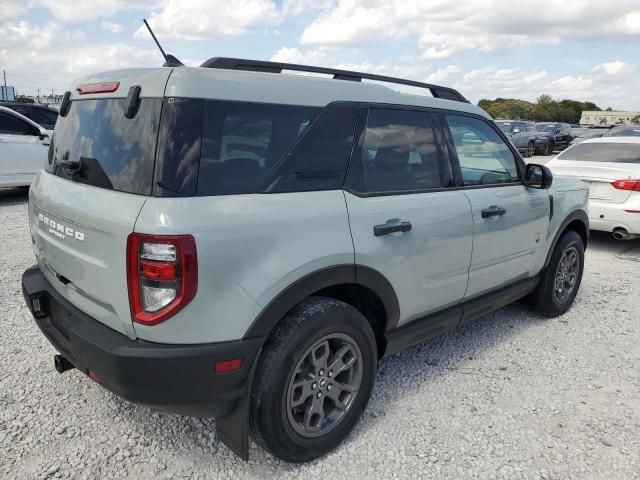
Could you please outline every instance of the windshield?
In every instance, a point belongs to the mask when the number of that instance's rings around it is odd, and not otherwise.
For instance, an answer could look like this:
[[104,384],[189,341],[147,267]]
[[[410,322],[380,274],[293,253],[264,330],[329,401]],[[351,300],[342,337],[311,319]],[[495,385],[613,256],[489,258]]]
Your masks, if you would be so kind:
[[554,133],[556,128],[556,126],[552,124],[537,124],[535,127],[537,132],[545,132]]
[[47,108],[33,108],[31,109],[17,110],[22,114],[42,126],[46,128],[52,129],[55,124],[58,117],[58,112],[51,110]]
[[555,160],[568,160],[590,162],[608,162],[631,163],[636,164],[640,163],[640,144],[612,143],[580,143],[566,150],[559,155]]
[[621,128],[615,128],[607,132],[603,136],[611,137],[630,136],[640,136],[640,125],[635,127]]
[[108,189],[143,195],[151,195],[157,135],[162,99],[142,99],[137,113],[134,118],[129,119],[124,116],[124,99],[105,99],[73,101],[66,117],[60,117],[57,121],[50,147],[46,170],[58,176],[77,182]]
[[511,122],[496,122],[499,127],[502,131],[506,133],[510,133],[512,131],[513,125]]

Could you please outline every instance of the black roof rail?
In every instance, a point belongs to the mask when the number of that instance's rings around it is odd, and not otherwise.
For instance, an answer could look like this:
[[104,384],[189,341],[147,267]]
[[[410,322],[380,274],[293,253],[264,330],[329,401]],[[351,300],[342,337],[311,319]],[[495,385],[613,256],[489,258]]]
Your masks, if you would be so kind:
[[433,97],[461,102],[470,103],[465,97],[456,90],[451,88],[410,80],[387,76],[344,70],[313,66],[256,60],[221,57],[213,57],[204,62],[200,67],[207,68],[267,72],[272,73],[280,73],[284,70],[288,70],[333,75],[334,79],[360,82],[364,79],[428,89]]

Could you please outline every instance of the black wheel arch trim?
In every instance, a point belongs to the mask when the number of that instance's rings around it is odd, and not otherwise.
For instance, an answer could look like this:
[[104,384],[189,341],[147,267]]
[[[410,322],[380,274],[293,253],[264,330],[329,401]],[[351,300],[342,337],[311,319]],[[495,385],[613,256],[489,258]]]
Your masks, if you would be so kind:
[[367,266],[350,264],[343,264],[320,269],[304,276],[294,282],[278,294],[261,312],[247,331],[244,338],[267,336],[279,321],[294,307],[307,297],[318,291],[326,288],[344,284],[353,284],[365,287],[374,292],[381,300],[385,310],[386,318],[386,330],[394,328],[398,323],[400,310],[397,296],[390,282],[379,272]]
[[[583,223],[586,233],[588,239],[589,235],[589,221],[587,213],[582,210],[576,210],[567,216],[558,229],[555,235],[547,254],[543,269],[548,266],[556,246],[560,238],[570,224],[577,220]],[[585,242],[584,248],[586,251],[587,245]]]

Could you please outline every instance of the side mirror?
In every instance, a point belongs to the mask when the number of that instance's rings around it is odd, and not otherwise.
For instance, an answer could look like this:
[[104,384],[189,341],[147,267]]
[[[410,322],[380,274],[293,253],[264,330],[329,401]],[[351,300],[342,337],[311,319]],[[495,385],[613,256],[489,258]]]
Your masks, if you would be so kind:
[[550,169],[546,166],[535,164],[527,164],[525,175],[525,184],[530,187],[540,189],[548,189],[551,187],[553,180],[553,175]]
[[518,128],[514,128],[513,132],[511,132],[515,134],[520,133],[520,129]]
[[45,146],[50,144],[50,139],[49,135],[45,130],[41,129],[39,133],[39,138]]

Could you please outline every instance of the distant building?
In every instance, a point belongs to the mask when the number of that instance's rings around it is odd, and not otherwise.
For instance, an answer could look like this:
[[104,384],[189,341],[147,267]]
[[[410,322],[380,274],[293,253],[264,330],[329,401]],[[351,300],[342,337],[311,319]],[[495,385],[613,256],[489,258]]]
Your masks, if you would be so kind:
[[580,121],[580,125],[591,126],[603,126],[626,125],[636,123],[640,123],[640,112],[622,111],[583,111]]

